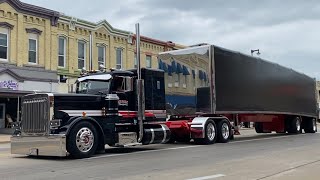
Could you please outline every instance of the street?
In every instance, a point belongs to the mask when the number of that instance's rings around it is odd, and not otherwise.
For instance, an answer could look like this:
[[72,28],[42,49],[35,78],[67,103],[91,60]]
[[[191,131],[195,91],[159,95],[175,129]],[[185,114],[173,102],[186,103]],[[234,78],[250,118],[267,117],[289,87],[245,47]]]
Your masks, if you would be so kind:
[[244,135],[236,136],[236,139],[226,144],[216,144],[207,146],[201,145],[195,145],[191,143],[185,144],[172,144],[143,146],[123,149],[115,148],[107,148],[105,154],[100,154],[90,158],[77,160],[66,158],[38,157],[36,158],[9,154],[10,148],[9,144],[0,144],[0,179],[112,179],[192,179],[196,180],[209,179],[303,179],[319,179],[319,175],[317,171],[320,167],[320,133],[295,135],[267,134],[259,135],[253,134],[253,130],[244,130]]

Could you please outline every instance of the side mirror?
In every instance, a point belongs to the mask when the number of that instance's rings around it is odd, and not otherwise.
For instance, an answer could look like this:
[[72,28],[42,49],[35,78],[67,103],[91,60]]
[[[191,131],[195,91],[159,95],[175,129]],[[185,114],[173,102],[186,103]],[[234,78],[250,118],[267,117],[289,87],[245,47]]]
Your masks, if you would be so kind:
[[127,77],[123,80],[125,80],[125,90],[128,91],[133,91],[133,78],[131,77]]

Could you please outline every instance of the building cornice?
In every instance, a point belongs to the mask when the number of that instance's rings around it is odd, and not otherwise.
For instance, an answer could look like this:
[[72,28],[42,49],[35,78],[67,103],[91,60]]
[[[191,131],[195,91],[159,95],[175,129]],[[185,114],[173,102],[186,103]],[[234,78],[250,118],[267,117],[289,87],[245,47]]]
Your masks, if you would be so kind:
[[17,11],[26,14],[37,16],[45,18],[50,19],[51,23],[52,26],[56,26],[60,15],[60,13],[56,11],[51,10],[41,7],[25,3],[22,2],[18,0],[0,0],[0,4],[5,2],[11,5]]

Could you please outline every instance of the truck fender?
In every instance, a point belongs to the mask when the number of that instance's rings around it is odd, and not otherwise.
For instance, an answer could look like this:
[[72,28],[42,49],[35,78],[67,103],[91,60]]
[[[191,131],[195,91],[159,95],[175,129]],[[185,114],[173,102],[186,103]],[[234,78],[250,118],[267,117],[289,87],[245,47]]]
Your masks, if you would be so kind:
[[190,124],[191,136],[193,138],[204,138],[205,136],[205,125],[208,120],[214,120],[212,121],[216,122],[222,119],[229,119],[226,117],[222,116],[220,117],[195,117]]
[[[89,117],[79,117],[75,118],[73,117],[68,121],[69,122],[71,123],[68,125],[67,130],[65,134],[66,134],[66,136],[68,135],[71,129],[74,125],[80,121],[84,121],[83,120],[90,122],[96,127],[97,127],[97,131],[101,133],[102,136],[99,136],[104,138],[105,136],[105,135],[102,128],[98,122],[93,118]],[[70,121],[72,119],[74,120],[72,121],[70,122]],[[104,139],[103,140],[102,142],[104,142]]]

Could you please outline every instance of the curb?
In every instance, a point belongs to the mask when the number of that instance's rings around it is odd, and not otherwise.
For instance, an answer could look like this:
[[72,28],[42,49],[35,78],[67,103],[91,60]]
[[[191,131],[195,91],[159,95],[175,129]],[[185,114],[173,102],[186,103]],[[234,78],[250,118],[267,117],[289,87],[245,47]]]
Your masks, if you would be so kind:
[[6,144],[12,142],[10,141],[1,141],[0,144]]

